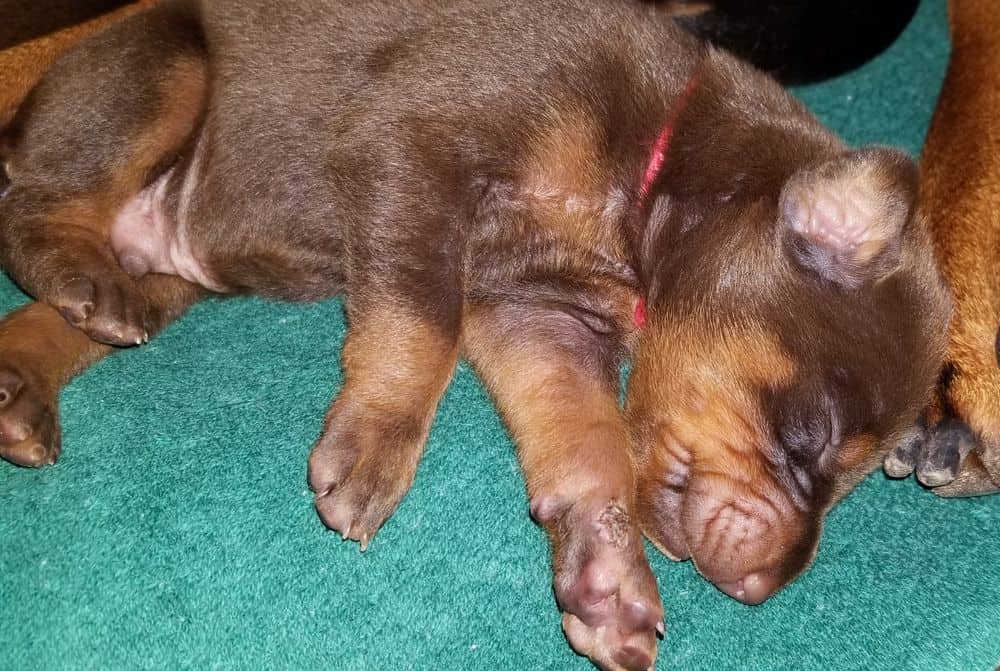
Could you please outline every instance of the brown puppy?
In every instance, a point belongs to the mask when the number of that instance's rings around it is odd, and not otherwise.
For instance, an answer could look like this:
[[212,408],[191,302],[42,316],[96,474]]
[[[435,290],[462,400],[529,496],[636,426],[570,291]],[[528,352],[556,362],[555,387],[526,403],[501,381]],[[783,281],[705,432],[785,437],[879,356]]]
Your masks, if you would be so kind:
[[[0,262],[39,301],[0,322],[0,455],[24,466],[52,463],[58,455],[57,386],[111,348],[145,341],[207,290],[309,300],[345,292],[350,328],[342,359],[346,378],[308,463],[317,509],[326,524],[365,546],[409,488],[438,400],[463,350],[487,383],[515,436],[536,517],[552,541],[556,594],[571,645],[603,667],[645,669],[652,663],[663,610],[642,550],[640,529],[673,556],[690,556],[722,589],[750,603],[763,599],[809,565],[826,511],[875,464],[923,406],[939,368],[948,307],[922,220],[915,214],[916,170],[909,158],[888,149],[848,150],[771,80],[725,55],[702,47],[654,9],[616,2],[467,0],[415,3],[196,3],[164,2],[84,42],[57,63],[25,101],[5,135],[6,194],[0,202]],[[626,415],[617,406],[619,364],[633,356]]]
[[1000,139],[997,135],[1000,101],[1000,16],[995,3],[988,0],[953,0],[948,4],[953,46],[947,76],[924,151],[922,163],[922,187],[938,258],[953,291],[955,305],[944,377],[941,382],[938,402],[928,411],[923,428],[886,458],[886,472],[900,478],[915,470],[918,479],[942,496],[964,496],[1000,492],[1000,278],[996,270],[1000,265]]

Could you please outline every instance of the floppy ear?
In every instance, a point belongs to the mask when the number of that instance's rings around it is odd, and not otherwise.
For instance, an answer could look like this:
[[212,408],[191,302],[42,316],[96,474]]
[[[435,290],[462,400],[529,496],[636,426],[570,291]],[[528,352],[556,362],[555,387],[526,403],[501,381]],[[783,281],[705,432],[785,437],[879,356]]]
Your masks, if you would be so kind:
[[886,148],[867,148],[850,152],[795,173],[782,188],[779,207],[781,232],[786,250],[800,266],[842,286],[853,289],[886,276],[898,267],[903,232],[914,213],[918,189],[918,174],[915,162],[903,152]]

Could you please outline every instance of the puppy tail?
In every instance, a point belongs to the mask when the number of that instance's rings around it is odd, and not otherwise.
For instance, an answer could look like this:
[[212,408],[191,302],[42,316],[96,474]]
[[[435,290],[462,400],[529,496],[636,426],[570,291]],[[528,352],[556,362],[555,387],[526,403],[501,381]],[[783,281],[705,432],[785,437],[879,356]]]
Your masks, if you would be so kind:
[[786,84],[810,83],[841,74],[858,67],[883,51],[897,38],[915,14],[919,0],[880,0],[876,2],[861,0],[659,0],[656,4],[673,15],[678,24],[695,35],[730,51],[770,73]]

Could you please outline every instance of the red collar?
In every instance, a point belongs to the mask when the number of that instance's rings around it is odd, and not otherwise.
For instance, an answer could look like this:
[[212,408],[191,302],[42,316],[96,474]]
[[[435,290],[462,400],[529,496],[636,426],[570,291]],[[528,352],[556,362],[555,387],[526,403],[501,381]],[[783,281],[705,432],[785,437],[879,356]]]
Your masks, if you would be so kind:
[[663,128],[654,142],[652,150],[639,190],[639,208],[644,207],[650,189],[661,171],[666,160],[677,122],[689,103],[701,82],[701,62],[695,68],[681,93],[670,110]]
[[[639,192],[638,209],[645,209],[650,189],[662,170],[666,160],[676,125],[701,82],[702,63],[698,62],[684,88],[671,108],[663,127],[653,144],[651,154],[640,185]],[[637,329],[641,329],[645,326],[647,318],[646,301],[645,297],[640,296],[635,307],[633,318],[633,322]]]

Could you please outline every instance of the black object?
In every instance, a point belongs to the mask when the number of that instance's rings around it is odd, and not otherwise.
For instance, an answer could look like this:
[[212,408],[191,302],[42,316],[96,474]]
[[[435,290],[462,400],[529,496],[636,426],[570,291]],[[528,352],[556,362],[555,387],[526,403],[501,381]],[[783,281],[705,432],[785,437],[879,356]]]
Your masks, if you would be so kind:
[[126,4],[129,0],[0,0],[0,50],[81,22]]
[[810,83],[844,73],[861,65],[886,49],[900,35],[915,13],[920,0],[878,0],[874,1],[848,0],[676,0],[665,2],[657,3],[692,12],[677,19],[678,23],[691,32],[738,55],[772,74],[786,84]]

